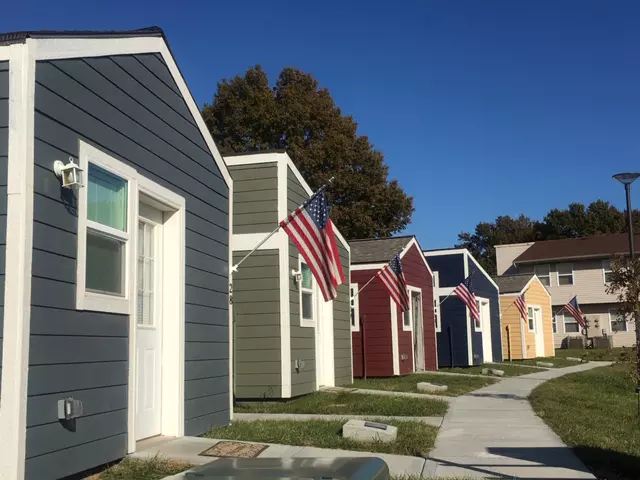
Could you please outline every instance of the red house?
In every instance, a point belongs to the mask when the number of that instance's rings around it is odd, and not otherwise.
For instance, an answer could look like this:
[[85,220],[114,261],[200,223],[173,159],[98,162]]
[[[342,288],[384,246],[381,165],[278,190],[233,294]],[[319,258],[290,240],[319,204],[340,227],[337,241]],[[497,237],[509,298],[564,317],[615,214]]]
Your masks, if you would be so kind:
[[[436,333],[434,315],[433,273],[427,263],[417,240],[414,236],[351,241],[351,320],[353,355],[353,377],[383,377],[408,374],[418,371],[437,369]],[[376,278],[353,299],[354,294],[399,252],[403,271],[410,294],[411,308],[403,314],[391,297],[380,280]]]

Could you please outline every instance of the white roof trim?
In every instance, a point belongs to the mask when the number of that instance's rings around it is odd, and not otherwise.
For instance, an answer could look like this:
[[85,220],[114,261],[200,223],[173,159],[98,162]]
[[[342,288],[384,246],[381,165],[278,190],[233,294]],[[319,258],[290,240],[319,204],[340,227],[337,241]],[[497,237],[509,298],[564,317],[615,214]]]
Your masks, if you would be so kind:
[[467,256],[475,265],[496,288],[499,294],[499,287],[491,277],[477,261],[469,252],[468,250],[464,249],[465,252]]
[[428,256],[451,255],[468,253],[467,249],[461,248],[459,249],[445,249],[441,250],[425,251],[422,252],[424,256]]
[[500,293],[500,296],[516,296],[521,295],[521,294],[526,292],[534,281],[537,281],[543,288],[547,294],[550,299],[551,295],[544,285],[540,282],[539,278],[534,274],[532,274],[532,276],[525,286],[518,292],[516,293]]
[[225,163],[217,148],[186,83],[172,55],[164,38],[159,36],[155,37],[143,36],[139,37],[119,38],[54,38],[32,39],[35,44],[35,61],[42,60],[129,54],[159,53],[165,62],[186,104],[216,163],[227,186],[232,185],[232,180]]
[[536,242],[523,242],[523,243],[503,244],[499,245],[495,245],[494,248],[500,248],[518,246],[530,246],[534,244]]
[[418,251],[418,253],[424,264],[427,268],[433,278],[433,271],[429,265],[425,257],[422,253],[421,247],[418,242],[416,237],[414,236],[409,243],[405,246],[400,255],[401,259],[409,251],[411,247],[415,245]]
[[351,266],[351,270],[354,271],[377,270],[378,270],[384,267],[388,263],[370,263],[368,264],[352,264]]

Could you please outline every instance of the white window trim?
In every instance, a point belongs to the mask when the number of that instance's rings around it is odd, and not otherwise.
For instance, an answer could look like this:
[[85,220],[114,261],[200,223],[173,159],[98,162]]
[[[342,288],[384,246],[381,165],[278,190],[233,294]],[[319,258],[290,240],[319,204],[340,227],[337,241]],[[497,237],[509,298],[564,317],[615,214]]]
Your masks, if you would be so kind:
[[[130,273],[135,262],[135,249],[133,245],[131,232],[135,230],[137,224],[138,208],[138,180],[139,175],[136,170],[97,148],[81,140],[79,147],[79,164],[83,172],[83,185],[78,191],[77,265],[76,270],[76,309],[122,314],[133,314],[131,299],[135,296],[134,290],[135,286]],[[118,296],[86,291],[86,243],[87,227],[106,233],[110,236],[126,240],[125,251],[125,281],[124,296]],[[89,162],[127,181],[127,232],[121,232],[115,229],[100,225],[87,219],[87,202],[88,174]]]
[[[551,287],[552,285],[551,279],[552,275],[551,272],[551,268],[549,264],[542,264],[538,265],[534,265],[533,270],[533,274],[538,277],[538,278],[543,285],[543,286],[547,287]],[[536,268],[540,268],[541,267],[547,267],[548,271],[548,275],[540,275],[536,272]],[[544,278],[548,278],[549,280],[549,285],[545,285],[542,280]]]
[[441,326],[440,309],[440,299],[438,294],[439,292],[439,272],[434,270],[433,275],[433,285],[434,313],[435,329],[436,333],[440,333],[442,325]]
[[603,283],[604,285],[608,285],[610,283],[606,281],[606,276],[607,270],[606,266],[608,265],[608,272],[611,272],[611,259],[603,259],[602,262],[602,273]]
[[527,328],[528,332],[532,333],[536,333],[537,323],[536,311],[538,311],[541,319],[542,317],[542,309],[540,305],[534,304],[528,304],[527,307],[532,309],[534,326],[534,329],[530,329],[529,326],[528,310],[527,313]]
[[[574,286],[575,284],[575,279],[574,272],[573,263],[568,262],[564,262],[562,263],[556,264],[556,282],[558,286]],[[571,268],[571,274],[560,274],[559,269],[560,265],[569,265]],[[570,276],[571,278],[571,283],[566,285],[561,285],[560,282],[560,277],[567,277]]]
[[[562,330],[564,334],[571,335],[580,335],[581,333],[581,328],[580,326],[573,316],[569,315],[565,315],[564,313],[560,313],[556,315],[562,315]],[[567,331],[566,328],[566,324],[567,322],[565,320],[567,317],[571,319],[568,323],[576,323],[578,326],[578,331],[576,332]]]
[[557,318],[557,314],[552,316],[552,332],[554,335],[558,333],[558,331],[557,324],[558,326]]
[[[317,290],[317,283],[312,274],[312,287],[311,289],[303,289],[302,285],[302,266],[303,262],[308,268],[309,266],[301,255],[299,255],[298,271],[300,272],[300,281],[298,285],[300,326],[308,328],[316,328],[319,311],[317,304],[318,299]],[[303,290],[306,293],[311,293],[312,297],[312,302],[313,320],[308,320],[303,318],[303,309],[302,296]]]
[[[350,293],[350,316],[351,332],[360,332],[359,311],[359,294],[354,299],[351,292],[353,288],[354,294],[358,292],[358,283],[351,283],[349,293]],[[352,308],[353,310],[355,325],[351,324],[351,312]],[[354,306],[351,306],[352,301]]]
[[612,327],[612,311],[615,315],[616,310],[614,309],[609,309],[608,311],[609,323],[609,333],[611,334],[622,333],[626,333],[630,332],[629,326],[628,323],[629,323],[627,319],[625,317],[625,330],[623,331],[614,331]]
[[[482,303],[488,303],[490,308],[490,302],[488,298],[480,297],[476,297],[476,301],[479,303],[478,307],[480,315],[480,327],[477,327],[475,321],[469,311],[469,316],[473,325],[474,331],[479,333],[483,332],[484,328],[484,319],[482,315]],[[489,320],[490,322],[490,317]]]
[[422,293],[422,289],[418,287],[409,286],[407,287],[409,298],[409,308],[407,312],[409,319],[409,326],[406,326],[404,322],[404,314],[403,312],[402,325],[402,330],[405,331],[413,332],[413,328],[415,319],[413,318],[413,314],[411,302],[411,293],[416,292],[420,294],[420,298],[423,311],[424,307]]

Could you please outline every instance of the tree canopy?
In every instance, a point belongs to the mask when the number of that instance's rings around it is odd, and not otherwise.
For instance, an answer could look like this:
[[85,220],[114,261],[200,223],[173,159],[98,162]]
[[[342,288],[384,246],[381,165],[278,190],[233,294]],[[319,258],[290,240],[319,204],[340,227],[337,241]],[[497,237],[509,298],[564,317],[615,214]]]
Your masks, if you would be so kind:
[[[498,216],[494,222],[482,222],[477,224],[473,233],[463,232],[459,234],[457,247],[467,248],[488,272],[495,275],[496,267],[495,246],[502,244],[580,237],[603,234],[621,233],[626,231],[626,212],[618,209],[607,201],[597,200],[587,206],[579,203],[572,203],[565,209],[552,209],[545,216],[542,221],[533,220],[523,214],[516,218],[508,216]],[[640,232],[640,211],[633,210],[634,230]]]
[[386,237],[405,228],[414,210],[412,197],[407,195],[396,180],[388,180],[388,167],[381,152],[375,150],[366,136],[358,135],[357,124],[350,115],[343,115],[326,88],[320,88],[317,80],[310,75],[294,68],[285,68],[280,74],[274,86],[270,87],[267,75],[259,65],[247,70],[244,75],[222,80],[218,84],[213,103],[204,106],[203,117],[223,155],[236,152],[260,151],[285,149],[310,186],[316,190],[334,175],[335,179],[327,193],[332,203],[332,219],[346,239],[378,237]]

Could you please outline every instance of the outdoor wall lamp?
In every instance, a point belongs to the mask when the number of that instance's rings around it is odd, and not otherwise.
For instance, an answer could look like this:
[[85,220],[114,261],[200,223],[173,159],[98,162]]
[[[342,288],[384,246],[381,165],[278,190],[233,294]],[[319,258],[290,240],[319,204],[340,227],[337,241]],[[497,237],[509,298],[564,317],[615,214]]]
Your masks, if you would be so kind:
[[301,269],[297,271],[292,269],[291,272],[291,274],[293,278],[296,285],[299,285],[301,281],[302,275]]
[[53,165],[54,172],[62,181],[62,187],[71,189],[75,187],[82,187],[82,176],[81,174],[82,170],[74,161],[72,157],[69,157],[69,162],[65,165],[61,160],[56,160]]

